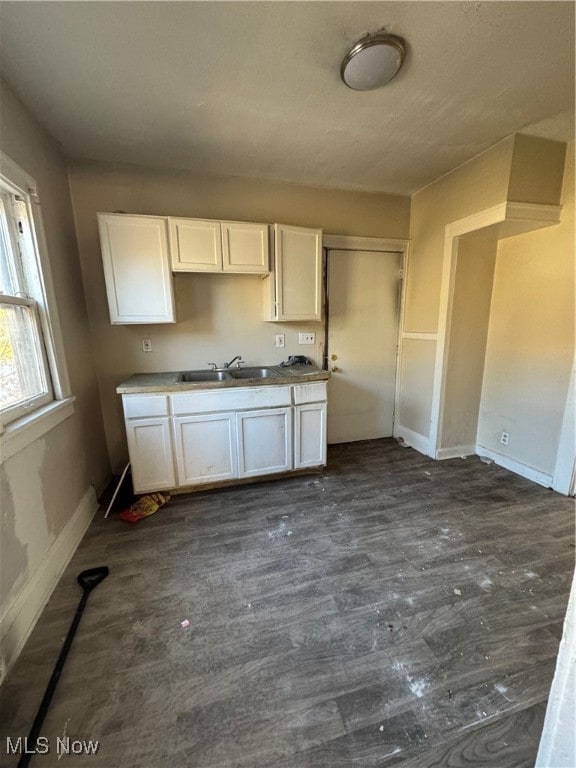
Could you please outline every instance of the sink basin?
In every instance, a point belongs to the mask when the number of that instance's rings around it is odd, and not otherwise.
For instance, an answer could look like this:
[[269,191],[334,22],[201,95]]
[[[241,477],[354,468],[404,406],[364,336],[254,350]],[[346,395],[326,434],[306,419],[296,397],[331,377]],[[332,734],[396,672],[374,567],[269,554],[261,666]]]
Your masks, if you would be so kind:
[[265,367],[245,367],[247,368],[233,369],[228,372],[230,376],[235,379],[258,379],[281,376],[275,368]]
[[229,373],[225,371],[199,370],[195,371],[190,371],[181,373],[178,380],[181,382],[206,382],[229,381],[230,377]]

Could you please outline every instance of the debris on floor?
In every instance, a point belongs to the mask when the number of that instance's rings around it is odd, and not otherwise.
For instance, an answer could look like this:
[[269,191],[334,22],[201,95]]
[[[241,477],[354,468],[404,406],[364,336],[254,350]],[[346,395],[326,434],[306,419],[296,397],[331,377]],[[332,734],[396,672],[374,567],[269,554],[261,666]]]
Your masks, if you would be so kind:
[[480,461],[488,465],[494,463],[494,460],[488,457],[483,455],[479,455]]
[[181,627],[184,628],[190,626],[190,621],[187,619],[183,619],[185,620],[181,621]]
[[461,596],[462,593],[460,589],[456,588],[454,588],[453,591],[455,594]]
[[153,515],[159,508],[167,503],[170,499],[170,494],[166,492],[147,494],[142,496],[128,508],[122,511],[119,515],[119,519],[131,523],[135,523],[144,518]]

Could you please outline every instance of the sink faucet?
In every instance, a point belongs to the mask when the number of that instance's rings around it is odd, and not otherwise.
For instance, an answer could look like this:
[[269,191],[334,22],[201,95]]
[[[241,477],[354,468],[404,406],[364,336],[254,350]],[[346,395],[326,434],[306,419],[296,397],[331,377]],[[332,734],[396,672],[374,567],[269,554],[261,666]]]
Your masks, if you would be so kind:
[[244,362],[241,355],[236,355],[231,361],[227,363],[223,363],[222,368],[219,368],[216,363],[212,362],[207,363],[212,367],[212,371],[224,370],[230,368],[234,362],[238,361],[237,363],[237,367],[240,368],[240,363]]

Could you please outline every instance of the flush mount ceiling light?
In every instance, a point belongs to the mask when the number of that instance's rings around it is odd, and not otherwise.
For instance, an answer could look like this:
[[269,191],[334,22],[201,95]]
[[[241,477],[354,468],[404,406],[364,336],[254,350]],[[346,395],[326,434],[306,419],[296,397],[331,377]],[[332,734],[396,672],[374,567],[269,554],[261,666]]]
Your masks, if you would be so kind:
[[386,84],[398,73],[405,59],[405,48],[404,41],[400,38],[383,32],[379,32],[367,36],[359,40],[343,59],[341,67],[341,76],[344,83],[352,89],[362,91],[376,89]]

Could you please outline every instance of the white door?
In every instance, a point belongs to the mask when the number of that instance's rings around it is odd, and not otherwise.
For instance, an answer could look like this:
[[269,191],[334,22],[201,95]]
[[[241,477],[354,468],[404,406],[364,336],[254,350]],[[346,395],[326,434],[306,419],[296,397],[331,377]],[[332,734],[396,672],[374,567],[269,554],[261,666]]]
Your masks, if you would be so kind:
[[328,356],[330,367],[333,371],[328,388],[328,443],[339,443],[392,436],[396,371],[400,285],[401,254],[385,252],[330,250],[328,256]]
[[169,418],[164,416],[155,418],[131,419],[126,420],[126,428],[134,491],[138,493],[170,489],[176,487]]
[[326,422],[327,406],[325,402],[303,404],[294,406],[294,469],[324,465],[326,464]]
[[222,252],[220,223],[218,221],[206,220],[169,218],[172,267],[173,272],[222,272]]
[[269,270],[269,253],[268,226],[264,224],[233,222],[221,222],[223,272],[267,274]]
[[239,477],[248,477],[292,470],[292,441],[291,408],[287,407],[237,413],[237,425]]
[[178,485],[183,486],[227,480],[237,477],[236,430],[235,413],[218,413],[178,417],[174,417],[174,437]]
[[322,317],[322,230],[275,224],[275,268],[277,315],[277,321],[294,321],[313,320],[320,321]]
[[109,214],[98,214],[98,221],[105,279],[111,324],[150,324],[175,322],[173,283],[170,268],[166,219],[158,217]]

